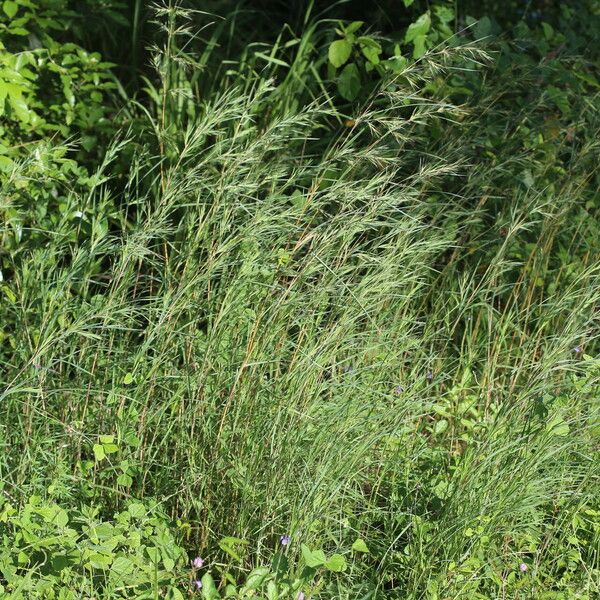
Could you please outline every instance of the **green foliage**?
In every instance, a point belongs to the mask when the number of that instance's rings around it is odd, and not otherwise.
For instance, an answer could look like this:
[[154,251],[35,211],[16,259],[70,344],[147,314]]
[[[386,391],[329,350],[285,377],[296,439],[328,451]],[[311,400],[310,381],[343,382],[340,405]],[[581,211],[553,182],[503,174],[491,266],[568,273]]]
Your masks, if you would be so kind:
[[[106,136],[115,129],[108,117],[109,106],[108,95],[116,87],[109,70],[112,65],[103,61],[98,53],[86,51],[75,43],[57,41],[54,35],[65,29],[76,13],[67,9],[66,2],[51,2],[26,0],[4,2],[0,19],[0,116],[2,123],[0,134],[4,171],[8,170],[13,159],[32,152],[31,145],[46,137],[64,141],[75,134],[80,138],[83,149],[88,153],[94,151],[100,139],[105,144]],[[93,155],[100,155],[96,150]]]
[[296,568],[289,564],[286,554],[279,552],[274,554],[270,567],[257,567],[240,576],[229,570],[217,567],[221,584],[218,589],[212,574],[206,572],[200,580],[202,584],[201,593],[206,600],[213,598],[224,598],[239,599],[257,596],[270,600],[275,599],[290,600],[304,597],[309,598],[331,588],[331,577],[346,570],[346,560],[341,554],[333,553],[328,558],[322,550],[311,550],[302,543],[302,559]]
[[[3,500],[0,506],[0,593],[12,598],[50,599],[101,598],[151,598],[162,597],[177,599],[193,595],[209,600],[220,598],[241,599],[259,594],[269,599],[296,599],[301,593],[312,594],[325,585],[324,573],[340,573],[346,569],[345,557],[335,553],[326,558],[321,550],[312,551],[302,544],[303,563],[296,569],[290,569],[285,553],[274,554],[271,567],[258,567],[244,572],[219,564],[190,563],[186,552],[179,546],[166,517],[155,504],[129,501],[125,509],[107,521],[100,518],[98,509],[85,505],[79,510],[66,510],[56,503],[33,496],[20,510]],[[235,538],[224,538],[218,545],[224,548],[234,540],[245,545],[246,541]]]
[[[360,20],[345,26],[341,23],[336,32],[344,38],[332,41],[329,46],[328,55],[330,67],[330,76],[337,80],[337,89],[342,98],[349,101],[355,101],[361,93],[362,86],[361,77],[368,82],[373,71],[383,78],[387,74],[401,72],[406,65],[406,59],[401,56],[399,47],[396,43],[387,59],[382,58],[383,48],[380,40],[372,36],[366,35],[358,35],[364,24]],[[340,72],[336,70],[343,67]],[[370,85],[365,90],[369,91]]]
[[[337,81],[337,89],[341,97],[348,101],[355,101],[362,94],[363,98],[373,91],[373,85],[365,85],[360,81],[371,82],[400,74],[407,68],[408,60],[402,53],[401,47],[412,48],[412,59],[421,59],[427,50],[434,48],[453,36],[453,31],[449,25],[456,19],[452,4],[438,3],[408,26],[403,38],[376,36],[365,33],[360,35],[365,23],[358,20],[347,25],[341,23],[335,32],[343,37],[334,41],[329,45],[328,56],[330,67],[329,77]],[[343,66],[341,72],[336,71]]]
[[[189,2],[163,3],[147,24],[136,1],[134,37],[152,47],[154,71],[139,71],[137,95],[122,106],[123,127],[110,110],[113,76],[89,46],[96,36],[80,34],[81,20],[65,3],[11,1],[1,4],[5,66],[0,192],[0,446],[1,584],[9,598],[325,598],[355,599],[595,598],[600,580],[598,347],[600,87],[595,37],[600,29],[597,3],[582,1],[515,16],[516,1],[494,12],[491,2],[414,2],[394,3],[405,19],[384,27],[336,6],[324,21],[308,13],[300,29],[266,25],[262,43],[242,43],[254,18],[240,9],[213,24]],[[115,3],[106,3],[106,23],[115,23]],[[211,558],[191,564],[186,552]],[[78,142],[96,136],[89,152]],[[119,140],[105,143],[114,125]]]
[[[18,0],[3,3],[0,13],[0,179],[3,200],[0,205],[3,227],[0,233],[0,271],[3,267],[3,255],[17,257],[24,251],[44,243],[59,227],[62,222],[79,223],[81,227],[72,227],[69,236],[74,241],[88,224],[85,204],[74,205],[70,194],[73,190],[83,195],[100,182],[89,175],[88,166],[101,159],[106,152],[109,139],[115,131],[110,98],[116,86],[110,71],[111,64],[102,61],[100,54],[88,51],[72,41],[62,41],[61,37],[78,15],[77,11],[69,10],[67,1],[49,2],[45,0]],[[67,147],[65,142],[76,142]],[[105,218],[102,227],[108,227]]]
[[81,510],[67,510],[53,502],[44,501],[38,497],[31,497],[19,511],[5,501],[0,508],[0,556],[1,592],[11,598],[69,599],[82,598],[155,598],[158,593],[174,599],[183,597],[178,587],[185,587],[187,555],[175,542],[166,519],[157,508],[134,501],[110,520],[100,519],[99,510],[84,506]]

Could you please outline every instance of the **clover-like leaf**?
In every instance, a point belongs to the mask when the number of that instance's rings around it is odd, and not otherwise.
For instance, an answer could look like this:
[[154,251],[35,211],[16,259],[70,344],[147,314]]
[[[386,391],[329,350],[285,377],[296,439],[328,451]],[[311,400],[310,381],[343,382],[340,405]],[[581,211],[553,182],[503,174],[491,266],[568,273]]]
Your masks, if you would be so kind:
[[325,563],[325,567],[329,570],[333,572],[343,572],[346,568],[346,561],[344,557],[340,554],[335,553],[327,559]]
[[341,73],[338,79],[338,91],[343,98],[350,101],[355,100],[360,91],[361,83],[360,75],[357,66],[353,63],[346,65],[346,66]]
[[352,550],[356,552],[365,553],[369,553],[369,549],[365,541],[361,538],[357,538],[353,544],[352,545]]
[[345,64],[349,59],[352,49],[350,42],[345,39],[337,40],[331,43],[329,47],[328,56],[330,61],[334,67],[338,68]]
[[15,16],[18,10],[18,3],[13,0],[6,0],[3,4],[3,10],[7,16],[11,19]]

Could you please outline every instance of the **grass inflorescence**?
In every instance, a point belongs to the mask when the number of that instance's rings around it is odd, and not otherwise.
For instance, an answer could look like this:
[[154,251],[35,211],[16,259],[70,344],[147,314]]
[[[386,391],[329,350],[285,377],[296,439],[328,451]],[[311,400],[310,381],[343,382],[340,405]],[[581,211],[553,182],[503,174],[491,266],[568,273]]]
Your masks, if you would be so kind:
[[[308,560],[299,546],[348,551],[343,568],[332,558],[331,573],[312,591],[326,598],[532,598],[550,590],[562,598],[592,598],[598,591],[599,495],[598,308],[600,297],[598,248],[598,92],[580,99],[576,137],[556,118],[545,94],[517,107],[509,94],[524,96],[539,74],[531,64],[496,73],[493,56],[474,43],[451,49],[437,48],[378,85],[348,119],[334,105],[319,80],[303,104],[293,103],[294,85],[304,98],[317,24],[309,25],[287,77],[277,83],[274,70],[239,64],[240,80],[205,89],[193,70],[209,59],[191,55],[181,41],[197,38],[172,7],[160,14],[167,41],[155,48],[157,77],[147,81],[146,98],[130,102],[136,125],[122,131],[88,181],[56,177],[41,155],[17,160],[1,182],[0,209],[6,213],[1,304],[3,327],[0,405],[1,475],[3,500],[17,507],[33,494],[64,506],[94,505],[107,519],[118,512],[121,525],[138,517],[131,500],[153,501],[174,525],[180,545],[232,560],[235,574],[268,561],[282,544],[290,560]],[[46,179],[60,190],[61,205],[50,230],[42,215],[23,216],[22,190]],[[466,103],[444,87],[465,70],[478,82],[478,93]]]

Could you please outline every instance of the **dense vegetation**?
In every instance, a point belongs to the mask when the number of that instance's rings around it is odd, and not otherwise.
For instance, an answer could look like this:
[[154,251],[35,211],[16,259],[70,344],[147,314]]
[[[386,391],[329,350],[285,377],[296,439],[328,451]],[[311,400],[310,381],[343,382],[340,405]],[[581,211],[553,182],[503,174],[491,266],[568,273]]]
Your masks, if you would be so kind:
[[383,0],[376,2],[188,1],[0,0],[0,598],[31,599],[201,598],[314,599],[594,599],[600,592],[600,364],[598,338],[600,294],[600,52],[599,1]]

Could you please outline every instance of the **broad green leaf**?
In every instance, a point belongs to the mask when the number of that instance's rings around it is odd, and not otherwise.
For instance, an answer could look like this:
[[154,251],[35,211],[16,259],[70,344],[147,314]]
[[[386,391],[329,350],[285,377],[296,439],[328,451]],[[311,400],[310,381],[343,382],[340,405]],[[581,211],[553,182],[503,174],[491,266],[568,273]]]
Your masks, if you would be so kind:
[[91,528],[89,532],[90,538],[94,538],[96,543],[101,540],[101,541],[105,542],[114,538],[115,536],[115,530],[114,526],[110,523],[100,523]]
[[438,20],[445,25],[451,22],[455,19],[455,11],[451,7],[444,5],[435,5],[433,10]]
[[259,588],[262,584],[270,572],[269,568],[265,567],[260,567],[252,570],[249,574],[243,589],[248,590],[255,590]]
[[408,64],[408,59],[402,56],[396,55],[382,62],[382,64],[393,72],[395,73],[399,73],[403,72],[406,68]]
[[236,537],[232,536],[226,536],[222,538],[221,537],[221,541],[227,544],[233,544],[245,546],[249,545],[248,541],[241,538]]
[[418,59],[424,55],[426,51],[426,36],[422,35],[415,38],[414,43],[413,58]]
[[380,60],[379,56],[382,51],[381,45],[375,40],[371,38],[367,37],[360,37],[358,40],[363,54],[371,63],[375,64],[379,64]]
[[278,552],[274,554],[271,564],[272,571],[276,573],[281,576],[288,571],[289,564],[286,555],[282,552]]
[[381,53],[377,51],[372,48],[364,47],[366,46],[361,46],[362,53],[372,64],[376,65],[380,63],[379,55]]
[[249,543],[244,540],[238,538],[232,537],[225,537],[218,541],[219,547],[226,553],[237,561],[242,561],[242,557],[238,550],[235,546],[239,545],[243,547]]
[[479,39],[487,37],[491,34],[492,30],[492,23],[488,16],[484,16],[474,27],[473,32],[475,39]]
[[110,444],[114,443],[114,436],[112,435],[100,435],[99,437],[100,443],[105,444]]
[[300,190],[296,189],[290,196],[290,200],[292,203],[296,208],[303,208],[306,202],[306,198],[305,197]]
[[369,553],[369,550],[367,545],[363,539],[358,537],[352,545],[352,549],[356,552],[367,553]]
[[451,491],[451,485],[448,481],[440,480],[433,489],[434,492],[437,497],[443,500],[450,496]]
[[448,422],[446,419],[442,419],[438,421],[437,421],[434,428],[434,433],[436,434],[440,434],[446,431],[448,427]]
[[534,185],[535,181],[533,175],[529,169],[527,169],[522,172],[522,179],[521,179],[524,184],[528,189],[532,187]]
[[408,43],[412,42],[419,37],[426,35],[430,28],[431,24],[431,18],[429,12],[426,12],[417,19],[414,23],[410,24],[405,35],[405,42]]
[[338,79],[338,89],[341,96],[345,99],[351,101],[357,98],[360,91],[361,85],[360,75],[357,66],[353,63],[346,65],[346,66],[341,73]]
[[415,0],[403,0],[403,2],[404,6],[408,8],[409,7],[413,4]]
[[3,4],[3,10],[6,15],[11,19],[14,17],[18,10],[18,5],[15,1],[11,0],[6,0]]
[[575,70],[571,73],[579,79],[600,90],[600,83],[596,79],[591,73],[585,73],[581,71]]
[[307,566],[313,568],[319,567],[325,563],[326,559],[324,552],[320,550],[311,551],[304,543],[301,546],[302,555]]
[[557,436],[564,436],[568,435],[570,430],[569,426],[560,415],[555,415],[547,422],[546,427],[546,431],[552,435]]
[[147,513],[146,507],[142,503],[138,502],[134,502],[128,506],[128,511],[131,516],[135,518],[140,518],[144,517]]
[[561,111],[563,115],[568,116],[570,112],[570,102],[566,91],[556,87],[550,84],[547,88],[548,95],[552,101]]
[[5,156],[0,156],[0,172],[7,172],[11,171],[14,166],[14,161],[9,158]]
[[345,33],[348,34],[352,34],[356,32],[364,23],[364,21],[354,21],[345,28]]
[[133,432],[129,432],[125,437],[125,440],[128,445],[134,448],[140,447],[141,441]]
[[31,113],[26,102],[23,98],[21,88],[15,85],[9,84],[4,84],[8,89],[8,102],[16,118],[23,123],[29,123],[31,117]]
[[128,372],[124,377],[123,382],[125,385],[129,385],[134,382],[134,377],[132,373],[130,372]]
[[93,451],[95,459],[98,462],[102,461],[105,457],[105,455],[104,446],[100,444],[94,444],[93,447]]
[[58,527],[63,528],[68,524],[69,519],[67,511],[63,509],[58,509],[53,521]]
[[93,553],[88,558],[88,565],[94,568],[103,570],[109,567],[112,563],[113,559],[113,555],[109,554]]
[[175,587],[171,587],[168,591],[166,596],[167,600],[185,600],[185,598],[181,591]]
[[76,100],[72,88],[72,80],[69,76],[65,75],[61,75],[60,79],[62,83],[63,92],[68,103],[71,107],[75,105]]
[[150,559],[150,560],[153,564],[153,570],[157,566],[160,559],[160,555],[159,550],[155,547],[146,547],[145,550],[147,555]]
[[132,485],[133,481],[131,477],[127,474],[123,473],[117,478],[117,484],[122,486],[125,487],[129,487]]
[[329,47],[328,55],[330,62],[337,68],[345,64],[350,56],[352,48],[351,44],[346,39],[333,41]]
[[221,598],[218,592],[214,581],[210,573],[205,573],[201,579],[202,587],[201,591],[202,593],[202,597],[206,600],[216,600]]
[[325,563],[325,567],[329,570],[333,572],[343,572],[346,568],[346,561],[344,557],[340,554],[334,554],[328,558]]
[[272,580],[268,581],[266,590],[267,600],[278,600],[279,596],[277,584],[273,581]]
[[112,576],[120,579],[132,573],[134,570],[135,565],[130,559],[124,556],[118,556],[113,562],[110,569]]

